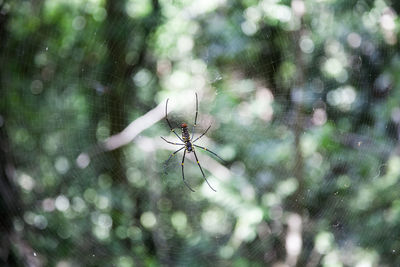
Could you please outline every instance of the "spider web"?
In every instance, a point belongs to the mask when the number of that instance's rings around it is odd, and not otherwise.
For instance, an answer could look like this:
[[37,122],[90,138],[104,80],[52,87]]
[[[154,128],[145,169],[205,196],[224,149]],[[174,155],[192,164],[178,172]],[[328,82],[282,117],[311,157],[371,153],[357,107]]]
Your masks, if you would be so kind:
[[[26,234],[33,249],[32,255],[45,265],[73,266],[83,261],[85,265],[104,265],[105,261],[120,266],[161,264],[172,265],[240,265],[285,263],[288,267],[302,261],[297,250],[308,251],[308,263],[323,264],[338,262],[345,264],[395,262],[398,247],[390,235],[396,228],[391,225],[374,235],[368,234],[382,220],[371,207],[391,203],[389,196],[375,202],[371,198],[382,193],[395,194],[398,158],[393,151],[398,139],[399,108],[391,99],[399,96],[393,87],[397,63],[390,27],[376,21],[394,20],[395,12],[380,1],[370,8],[360,4],[353,8],[320,2],[321,13],[316,12],[308,1],[293,1],[291,5],[274,1],[230,3],[223,1],[196,1],[191,3],[161,3],[166,20],[153,34],[146,45],[148,61],[131,76],[132,91],[124,91],[118,101],[107,96],[125,80],[124,73],[106,72],[99,59],[120,60],[118,47],[107,50],[107,43],[100,37],[99,26],[104,19],[100,3],[90,12],[79,11],[87,4],[71,4],[73,15],[64,17],[75,31],[66,31],[64,48],[58,43],[59,33],[55,28],[39,31],[32,43],[23,43],[15,33],[19,45],[6,47],[6,55],[17,55],[12,63],[15,68],[29,69],[22,76],[21,89],[15,91],[22,103],[8,115],[14,119],[8,125],[17,165],[17,180],[26,209],[21,219],[15,219],[15,231]],[[199,111],[197,137],[211,125],[209,132],[196,143],[214,151],[229,163],[224,164],[205,151],[197,150],[199,160],[210,183],[218,191],[213,193],[204,180],[191,152],[185,161],[185,178],[196,191],[192,193],[183,185],[180,164],[183,153],[178,153],[164,169],[163,163],[177,147],[163,142],[160,135],[173,142],[178,142],[163,118],[165,100],[169,98],[169,117],[175,128],[185,121],[191,131],[195,113],[195,91],[199,96]],[[119,106],[120,132],[148,111],[159,108],[151,123],[120,148],[119,162],[110,161],[110,154],[118,150],[102,148],[111,135],[109,117],[115,106]],[[369,15],[371,21],[353,25],[352,12]],[[126,34],[118,22],[108,25],[117,37]],[[23,54],[33,50],[36,56],[32,61],[25,61]],[[17,16],[10,26],[14,30],[23,19]],[[366,218],[367,226],[357,224],[358,218]],[[77,65],[63,67],[64,59]],[[32,64],[42,71],[41,75],[32,70]],[[130,0],[126,13],[130,5],[142,6]],[[131,25],[131,18],[125,17],[126,24]],[[378,217],[368,216],[369,211]]]

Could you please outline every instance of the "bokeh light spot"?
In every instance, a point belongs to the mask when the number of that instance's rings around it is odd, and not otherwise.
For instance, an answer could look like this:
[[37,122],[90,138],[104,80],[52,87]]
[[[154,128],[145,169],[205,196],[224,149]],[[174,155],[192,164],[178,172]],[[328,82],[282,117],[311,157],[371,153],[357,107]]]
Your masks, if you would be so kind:
[[147,228],[153,228],[156,224],[157,223],[156,218],[153,212],[147,211],[149,212],[145,212],[141,215],[140,220],[142,225]]
[[58,210],[63,212],[67,210],[69,208],[70,204],[69,199],[63,195],[61,195],[57,197],[55,201],[55,206],[57,209]]

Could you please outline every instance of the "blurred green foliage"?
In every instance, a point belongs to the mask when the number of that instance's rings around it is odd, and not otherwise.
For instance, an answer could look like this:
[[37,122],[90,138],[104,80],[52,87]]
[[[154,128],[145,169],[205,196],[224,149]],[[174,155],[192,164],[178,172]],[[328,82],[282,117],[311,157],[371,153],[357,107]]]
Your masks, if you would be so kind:
[[[2,244],[0,263],[6,266],[213,266],[400,266],[400,261],[400,183],[400,104],[399,4],[384,0],[318,1],[306,0],[180,1],[162,0],[12,1],[0,0],[0,58],[1,192],[0,204]],[[211,130],[198,142],[227,159],[226,165],[198,148],[200,161],[210,182],[219,192],[213,192],[204,181],[190,154],[185,162],[186,180],[197,192],[192,193],[183,185],[180,166],[181,154],[164,167],[163,163],[176,147],[163,143],[159,136],[174,140],[165,121],[154,121],[128,144],[114,149],[104,149],[104,144],[146,113],[170,99],[171,122],[177,127],[183,122],[193,123],[195,108],[195,91],[199,96],[199,125],[196,129],[197,137],[211,124]]]

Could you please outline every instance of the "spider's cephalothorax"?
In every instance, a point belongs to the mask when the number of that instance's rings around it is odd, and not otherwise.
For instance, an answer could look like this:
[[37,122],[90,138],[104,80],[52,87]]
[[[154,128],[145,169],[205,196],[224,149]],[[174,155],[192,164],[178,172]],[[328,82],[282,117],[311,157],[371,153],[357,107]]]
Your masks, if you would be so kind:
[[188,130],[188,126],[185,122],[181,124],[182,134],[182,138],[178,135],[172,127],[168,119],[167,112],[168,99],[167,99],[165,112],[167,117],[165,117],[170,129],[179,139],[183,143],[177,143],[171,142],[162,137],[161,138],[169,144],[178,145],[183,146],[172,153],[165,163],[165,166],[173,156],[178,152],[184,149],[184,151],[181,165],[182,169],[182,175],[183,181],[188,188],[193,192],[195,191],[188,185],[185,179],[184,172],[184,163],[186,152],[188,153],[193,152],[194,156],[204,178],[208,185],[212,190],[217,191],[211,187],[207,180],[200,164],[197,156],[194,147],[202,149],[212,154],[221,160],[225,161],[215,153],[211,151],[204,147],[193,144],[198,140],[207,133],[211,126],[211,125],[207,128],[205,132],[195,139],[193,140],[194,136],[194,132],[196,125],[197,121],[198,109],[198,103],[197,92],[196,95],[196,110],[195,119],[192,132],[192,137]]
[[192,152],[193,151],[193,147],[191,142],[190,139],[190,135],[188,129],[188,127],[186,123],[182,123],[181,125],[182,133],[182,138],[185,144],[186,149],[188,153]]

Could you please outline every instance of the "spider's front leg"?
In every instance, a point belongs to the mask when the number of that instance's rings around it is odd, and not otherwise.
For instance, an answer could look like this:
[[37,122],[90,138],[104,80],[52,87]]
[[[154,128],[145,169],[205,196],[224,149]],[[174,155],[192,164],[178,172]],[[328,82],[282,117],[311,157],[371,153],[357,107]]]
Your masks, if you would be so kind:
[[193,150],[194,156],[195,154],[196,161],[200,169],[203,176],[203,177],[208,185],[213,191],[217,192],[209,183],[203,171],[198,159],[196,152]]
[[183,155],[181,166],[182,168],[182,175],[183,181],[188,188],[193,192],[194,192],[196,191],[192,189],[186,181],[185,179],[184,172],[184,163],[186,152],[186,148]]

